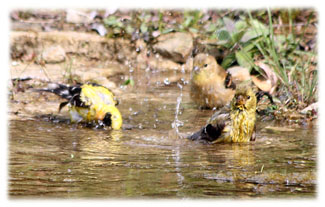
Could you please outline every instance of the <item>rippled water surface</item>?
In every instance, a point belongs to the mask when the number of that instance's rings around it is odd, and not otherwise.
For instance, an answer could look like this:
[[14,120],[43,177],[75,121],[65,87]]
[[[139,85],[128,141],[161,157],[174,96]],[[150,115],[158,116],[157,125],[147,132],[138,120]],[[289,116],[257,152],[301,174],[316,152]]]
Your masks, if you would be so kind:
[[238,198],[261,197],[281,198],[302,197],[315,198],[317,181],[316,174],[316,166],[317,154],[316,149],[317,137],[316,128],[305,128],[297,129],[293,132],[283,132],[279,133],[266,131],[264,127],[273,123],[258,122],[257,141],[249,144],[214,144],[210,145],[193,142],[173,137],[172,125],[174,121],[177,102],[177,98],[181,99],[178,117],[180,124],[179,131],[187,133],[200,129],[212,112],[198,110],[189,98],[187,85],[182,89],[172,84],[167,86],[159,85],[138,92],[136,88],[123,97],[119,106],[124,118],[124,123],[133,127],[119,131],[109,131],[102,129],[96,129],[68,123],[58,123],[40,118],[33,120],[10,120],[9,125],[9,194],[11,198],[166,198]]

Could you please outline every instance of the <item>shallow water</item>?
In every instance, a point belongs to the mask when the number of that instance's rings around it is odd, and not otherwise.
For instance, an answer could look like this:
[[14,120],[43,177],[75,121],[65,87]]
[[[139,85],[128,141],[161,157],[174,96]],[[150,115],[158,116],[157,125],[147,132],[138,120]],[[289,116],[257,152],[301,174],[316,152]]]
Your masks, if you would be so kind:
[[100,129],[88,128],[80,125],[64,123],[58,123],[40,118],[35,120],[10,120],[9,125],[10,148],[9,165],[9,194],[11,198],[170,198],[245,198],[256,197],[287,198],[303,197],[316,198],[316,186],[317,134],[315,128],[305,128],[297,129],[293,132],[285,132],[277,133],[264,130],[265,126],[275,124],[258,122],[257,142],[245,144],[203,144],[173,137],[172,124],[175,120],[177,98],[181,97],[181,101],[178,116],[180,132],[193,132],[201,127],[212,113],[211,111],[201,111],[189,100],[188,85],[181,88],[175,84],[166,85],[161,82],[149,86],[137,84],[122,97],[119,107],[123,115],[124,123],[133,126],[132,130],[110,131]]

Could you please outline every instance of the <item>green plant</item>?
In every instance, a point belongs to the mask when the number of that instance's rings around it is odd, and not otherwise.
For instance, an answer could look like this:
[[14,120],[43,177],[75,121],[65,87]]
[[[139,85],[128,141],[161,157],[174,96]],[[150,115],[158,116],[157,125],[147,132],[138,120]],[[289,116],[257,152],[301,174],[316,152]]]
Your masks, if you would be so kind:
[[[294,29],[290,29],[291,33],[284,36],[276,35],[273,29],[274,28],[273,24],[271,11],[268,8],[268,18],[269,24],[268,33],[263,32],[262,38],[253,43],[258,50],[265,62],[273,68],[275,73],[280,81],[279,87],[283,89],[288,99],[292,99],[298,103],[296,107],[302,107],[317,100],[315,97],[317,89],[317,70],[310,70],[312,67],[311,61],[316,55],[314,51],[310,52],[301,52],[297,49],[300,42],[298,39]],[[293,28],[292,25],[293,24],[291,12],[292,11],[288,10],[289,24],[289,28]],[[254,19],[249,11],[248,13],[250,20],[254,20]],[[309,25],[308,21],[305,28]],[[307,56],[308,60],[304,61]]]
[[[268,9],[266,13],[268,19],[268,25],[264,24],[251,15],[250,11],[247,12],[248,16],[247,18],[236,21],[226,17],[223,18],[223,26],[216,31],[217,44],[223,47],[227,54],[224,58],[221,65],[226,69],[236,61],[240,66],[253,70],[266,78],[264,71],[256,65],[256,61],[262,61],[271,67],[280,81],[279,90],[283,92],[287,98],[292,100],[297,103],[296,106],[301,107],[316,101],[317,87],[317,69],[310,70],[314,67],[313,63],[316,55],[316,51],[311,51],[307,52],[299,50],[299,45],[303,39],[305,31],[309,24],[312,14],[308,18],[308,22],[304,25],[303,32],[298,36],[295,30],[292,11],[290,9],[286,11],[286,15],[289,29],[285,30],[282,34],[275,34],[271,10]],[[281,15],[285,14],[284,10],[281,10]]]

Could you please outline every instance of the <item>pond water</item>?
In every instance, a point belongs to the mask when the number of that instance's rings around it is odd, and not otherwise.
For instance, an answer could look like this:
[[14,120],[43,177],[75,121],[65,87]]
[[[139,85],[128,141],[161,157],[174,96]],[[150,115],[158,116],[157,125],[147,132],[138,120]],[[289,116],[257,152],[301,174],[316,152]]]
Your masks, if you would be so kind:
[[[189,98],[189,85],[182,86],[162,81],[154,81],[151,76],[152,83],[138,82],[120,98],[119,108],[123,114],[124,122],[133,128],[117,131],[89,128],[76,124],[52,121],[42,118],[31,120],[9,120],[9,198],[174,198],[250,198],[254,197],[269,198],[316,198],[317,179],[316,175],[317,147],[317,128],[296,128],[294,132],[283,132],[279,133],[266,131],[263,127],[276,124],[269,122],[258,122],[257,141],[246,144],[203,144],[174,137],[172,126],[177,118],[180,132],[189,133],[199,129],[213,112],[198,110]],[[176,107],[179,113],[175,117]]]

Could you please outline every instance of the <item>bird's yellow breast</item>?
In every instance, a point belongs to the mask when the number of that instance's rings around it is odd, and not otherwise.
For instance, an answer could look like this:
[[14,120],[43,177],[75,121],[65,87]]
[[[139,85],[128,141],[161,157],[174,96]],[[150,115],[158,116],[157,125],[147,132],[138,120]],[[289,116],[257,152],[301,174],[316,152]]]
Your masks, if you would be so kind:
[[231,112],[231,130],[230,132],[231,142],[249,142],[251,138],[254,131],[256,117],[255,116],[255,112],[251,113],[247,111],[242,111],[241,113],[237,110]]

